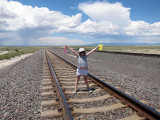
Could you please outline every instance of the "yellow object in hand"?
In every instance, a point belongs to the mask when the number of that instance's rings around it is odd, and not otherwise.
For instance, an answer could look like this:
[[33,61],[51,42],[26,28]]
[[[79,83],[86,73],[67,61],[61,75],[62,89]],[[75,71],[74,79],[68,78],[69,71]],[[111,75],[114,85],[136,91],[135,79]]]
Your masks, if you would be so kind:
[[98,50],[102,50],[103,46],[103,44],[99,44],[99,46]]

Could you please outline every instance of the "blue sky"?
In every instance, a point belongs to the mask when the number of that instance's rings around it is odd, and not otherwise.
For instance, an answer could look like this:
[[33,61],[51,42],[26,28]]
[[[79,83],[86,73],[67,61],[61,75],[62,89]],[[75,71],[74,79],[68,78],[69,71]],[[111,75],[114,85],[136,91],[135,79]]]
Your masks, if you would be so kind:
[[[120,2],[124,7],[128,7],[131,8],[131,12],[130,16],[132,20],[141,20],[145,21],[149,23],[159,22],[160,21],[160,17],[159,13],[160,9],[160,0],[98,0],[101,1],[107,1],[111,3]],[[81,3],[86,2],[86,0],[16,0],[18,1],[25,5],[30,5],[34,7],[36,6],[41,7],[46,7],[50,9],[51,10],[60,11],[64,14],[69,15],[73,15],[78,13],[82,11],[80,10],[78,10],[78,4]],[[84,20],[89,19],[87,18],[89,17],[84,15]],[[93,1],[97,1],[95,0],[90,0]],[[76,9],[72,9],[72,7],[74,8]]]
[[126,43],[124,42],[133,43],[160,43],[160,13],[159,15],[160,7],[160,0],[97,0],[99,1],[93,0],[88,1],[84,0],[13,0],[15,1],[0,0],[0,45],[66,45],[64,44],[73,45],[80,45],[100,42],[111,43]]

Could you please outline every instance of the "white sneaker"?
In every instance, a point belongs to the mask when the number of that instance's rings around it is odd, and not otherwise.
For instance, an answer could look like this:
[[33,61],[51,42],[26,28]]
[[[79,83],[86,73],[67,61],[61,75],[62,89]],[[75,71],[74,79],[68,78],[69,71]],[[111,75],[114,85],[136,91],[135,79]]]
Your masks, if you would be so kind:
[[91,93],[94,91],[91,89],[87,90]]
[[77,92],[77,90],[75,90],[74,89],[73,94],[76,94]]

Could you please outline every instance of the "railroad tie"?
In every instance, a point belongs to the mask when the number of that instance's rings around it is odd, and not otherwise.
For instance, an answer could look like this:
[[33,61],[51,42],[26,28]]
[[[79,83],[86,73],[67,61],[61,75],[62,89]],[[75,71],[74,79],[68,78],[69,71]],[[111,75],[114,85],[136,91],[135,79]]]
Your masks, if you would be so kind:
[[62,116],[62,113],[60,113],[56,110],[52,110],[50,111],[43,111],[41,114],[41,118],[54,118]]
[[126,105],[124,105],[120,103],[116,103],[118,104],[114,104],[109,106],[100,107],[90,108],[80,109],[82,108],[72,108],[75,110],[71,112],[73,113],[71,114],[87,114],[101,112],[105,112],[118,109],[123,108],[128,106]]
[[42,97],[53,95],[57,94],[53,92],[44,92],[42,93],[41,94]]
[[70,99],[69,98],[68,103],[80,103],[89,102],[102,100],[106,99],[113,98],[113,96],[111,96],[107,94],[107,95],[100,96],[91,98],[87,98],[77,99]]
[[127,117],[120,119],[118,120],[145,120],[146,118],[145,117],[141,117],[136,114],[132,115],[131,115]]
[[51,90],[55,89],[55,88],[51,86],[46,86],[48,87],[42,87],[41,90]]
[[48,106],[60,104],[57,102],[55,101],[57,100],[49,100],[47,101],[42,101],[41,104],[43,106]]
[[[88,94],[90,92],[86,91],[79,91],[75,94]],[[93,91],[95,94],[95,92],[99,92],[103,90],[104,89],[99,88]],[[65,94],[73,94],[73,91],[65,91]]]

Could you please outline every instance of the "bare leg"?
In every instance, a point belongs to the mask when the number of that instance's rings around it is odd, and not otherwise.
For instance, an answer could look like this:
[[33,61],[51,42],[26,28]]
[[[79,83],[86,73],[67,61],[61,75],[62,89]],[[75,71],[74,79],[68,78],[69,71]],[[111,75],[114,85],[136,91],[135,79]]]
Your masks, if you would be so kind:
[[88,90],[89,88],[90,90],[89,85],[87,79],[87,75],[83,75],[84,80]]
[[80,75],[76,76],[75,89],[76,91],[77,89],[78,84],[80,77]]

